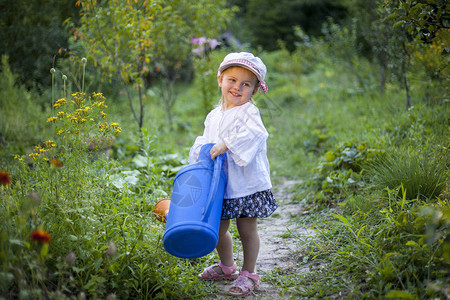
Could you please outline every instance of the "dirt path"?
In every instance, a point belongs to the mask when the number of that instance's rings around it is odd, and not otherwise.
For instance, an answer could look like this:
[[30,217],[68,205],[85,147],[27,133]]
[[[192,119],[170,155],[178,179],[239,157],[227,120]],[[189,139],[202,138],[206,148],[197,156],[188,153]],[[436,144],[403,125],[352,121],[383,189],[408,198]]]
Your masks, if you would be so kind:
[[[298,216],[302,209],[301,205],[290,203],[290,188],[299,181],[293,181],[285,180],[273,189],[275,197],[279,206],[276,212],[270,218],[260,219],[258,227],[261,242],[257,265],[257,271],[261,278],[261,284],[259,288],[255,290],[253,294],[244,299],[282,299],[289,298],[289,295],[277,289],[271,279],[279,273],[289,271],[296,268],[298,263],[295,254],[297,246],[290,232],[300,235],[309,236],[315,234],[311,229],[301,228],[291,222],[292,217]],[[209,299],[232,299],[232,297],[227,296],[226,293],[231,283],[223,282],[218,282],[217,286],[222,292],[218,295]],[[242,262],[243,252],[237,254],[238,265]]]

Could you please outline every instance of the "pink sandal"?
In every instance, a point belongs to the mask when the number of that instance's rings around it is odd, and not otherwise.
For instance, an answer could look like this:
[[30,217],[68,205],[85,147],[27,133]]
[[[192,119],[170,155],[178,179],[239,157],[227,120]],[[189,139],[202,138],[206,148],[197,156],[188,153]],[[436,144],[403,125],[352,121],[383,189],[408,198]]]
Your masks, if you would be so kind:
[[248,271],[244,270],[239,274],[239,276],[236,280],[232,285],[231,288],[236,287],[240,289],[241,291],[237,293],[235,292],[229,291],[229,295],[236,297],[243,297],[247,296],[253,292],[253,290],[259,287],[260,283],[259,281],[260,277],[257,273],[249,273]]
[[[229,280],[233,280],[237,278],[239,274],[236,270],[237,266],[235,262],[232,266],[226,266],[221,263],[221,261],[218,262],[218,263],[208,267],[204,269],[203,273],[199,274],[198,277],[199,279],[207,281]],[[214,268],[219,267],[222,271],[221,275],[214,270]]]

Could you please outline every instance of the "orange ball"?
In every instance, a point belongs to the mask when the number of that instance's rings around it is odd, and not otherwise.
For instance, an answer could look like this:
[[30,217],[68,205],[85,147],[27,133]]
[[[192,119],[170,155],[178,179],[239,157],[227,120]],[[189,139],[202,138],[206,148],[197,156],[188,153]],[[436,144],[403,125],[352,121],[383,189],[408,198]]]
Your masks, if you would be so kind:
[[170,199],[168,198],[164,198],[166,199],[162,199],[156,203],[154,210],[154,214],[157,220],[164,223],[166,222],[166,215],[168,214],[170,205]]

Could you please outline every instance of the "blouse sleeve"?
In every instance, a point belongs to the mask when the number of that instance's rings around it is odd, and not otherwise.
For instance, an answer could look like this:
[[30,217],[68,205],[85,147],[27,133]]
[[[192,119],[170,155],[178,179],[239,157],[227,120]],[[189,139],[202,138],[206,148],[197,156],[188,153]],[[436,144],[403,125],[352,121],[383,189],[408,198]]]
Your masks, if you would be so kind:
[[190,150],[189,155],[189,164],[192,164],[196,162],[200,152],[201,148],[204,144],[208,143],[207,137],[210,126],[210,114],[208,114],[204,122],[204,132],[202,136],[198,136],[195,140],[193,145]]
[[229,150],[229,154],[238,166],[246,166],[253,160],[257,153],[263,149],[263,146],[267,139],[268,135],[258,110],[256,109],[250,112],[248,111],[242,116],[236,119],[235,128],[230,134],[223,139],[223,141]]

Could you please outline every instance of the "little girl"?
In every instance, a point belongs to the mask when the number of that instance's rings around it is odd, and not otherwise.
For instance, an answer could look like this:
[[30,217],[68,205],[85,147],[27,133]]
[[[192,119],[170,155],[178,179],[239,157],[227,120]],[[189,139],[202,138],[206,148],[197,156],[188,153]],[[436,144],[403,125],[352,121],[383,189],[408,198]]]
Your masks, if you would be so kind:
[[[260,58],[246,52],[228,54],[220,65],[218,71],[218,84],[221,89],[222,98],[219,105],[208,114],[204,123],[205,127],[203,135],[196,138],[195,142],[190,151],[189,158],[190,163],[194,163],[197,159],[201,146],[207,143],[215,143],[210,152],[212,159],[226,152],[228,153],[224,167],[227,173],[227,183],[223,203],[218,243],[216,247],[220,261],[204,270],[198,277],[203,280],[235,280],[229,290],[231,296],[246,296],[259,286],[259,277],[256,272],[256,262],[259,250],[260,242],[257,230],[257,217],[269,217],[278,207],[271,191],[271,186],[270,174],[266,143],[268,133],[262,121],[259,110],[254,104],[252,97],[260,88],[265,94],[268,89],[264,80],[266,73],[266,67]],[[236,224],[243,247],[243,264],[241,272],[236,271],[237,267],[233,255],[232,237],[228,230],[230,225],[230,219],[236,219]]]

